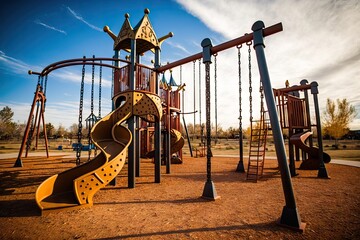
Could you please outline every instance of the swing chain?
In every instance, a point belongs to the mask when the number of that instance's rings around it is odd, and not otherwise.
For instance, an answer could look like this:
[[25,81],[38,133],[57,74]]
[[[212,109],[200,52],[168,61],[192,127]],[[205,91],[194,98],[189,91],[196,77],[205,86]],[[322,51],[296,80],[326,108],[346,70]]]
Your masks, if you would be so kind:
[[204,139],[203,135],[204,131],[204,128],[202,124],[202,116],[201,118],[202,113],[201,98],[201,59],[198,60],[199,66],[199,117],[200,133],[201,142],[202,144],[204,143]]
[[[195,81],[196,75],[195,68],[196,60],[194,60],[193,63],[193,82],[194,84],[193,89],[194,95],[193,93],[194,99],[193,98],[194,102],[194,113],[196,112],[196,96],[195,94],[196,90],[196,86]],[[194,115],[193,124],[194,122],[193,129],[193,139],[196,135],[196,130],[195,126],[196,122],[196,114],[194,114]]]
[[[90,116],[88,119],[87,125],[88,129],[88,144],[89,148],[88,153],[88,161],[90,161],[92,148],[91,145],[92,145],[91,130],[94,124],[95,119],[94,110],[94,84],[95,70],[95,66],[93,63],[92,68],[92,74],[91,93],[91,111]],[[93,54],[93,60],[92,62],[94,63],[95,54],[94,56]]]
[[250,110],[250,121],[251,123],[253,119],[252,112],[253,108],[252,110],[252,79],[251,67],[252,69],[251,62],[251,49],[252,41],[250,41],[245,44],[248,46],[248,60],[249,76],[249,94]]
[[[93,63],[92,68],[92,78],[91,93],[91,115],[93,115],[94,105],[94,80],[95,70],[95,66]],[[95,55],[93,55],[93,58],[95,58]],[[94,64],[94,59],[93,62]]]
[[99,81],[99,105],[98,120],[101,119],[101,101],[102,85],[102,65],[101,67],[102,61],[100,60]]
[[242,72],[241,65],[241,52],[242,44],[237,46],[238,52],[238,70],[239,88],[239,131],[242,131],[242,81],[241,70]]
[[[85,70],[85,63],[82,68],[81,89],[80,87],[80,99],[79,108],[78,131],[77,135],[78,139],[78,142],[76,150],[77,150],[76,155],[76,165],[80,165],[81,150],[82,146],[81,147],[82,133],[82,123],[83,105],[84,86]],[[84,58],[85,60],[85,55]]]
[[217,107],[217,59],[218,53],[215,53],[214,56],[214,76],[215,92],[215,123],[215,143],[216,145],[218,141],[218,137],[217,120],[217,112],[218,114]]

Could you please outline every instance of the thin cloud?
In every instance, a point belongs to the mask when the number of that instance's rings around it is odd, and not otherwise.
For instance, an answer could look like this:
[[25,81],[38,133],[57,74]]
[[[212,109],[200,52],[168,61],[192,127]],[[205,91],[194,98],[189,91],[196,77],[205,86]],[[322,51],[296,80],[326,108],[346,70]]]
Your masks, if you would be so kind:
[[167,44],[184,52],[187,54],[191,54],[185,47],[177,43],[173,43],[172,41],[166,41]]
[[65,35],[67,35],[66,31],[62,30],[46,24],[40,21],[41,20],[37,20],[33,22],[44,27],[51,30],[59,32]]
[[29,70],[31,69],[36,71],[41,68],[36,66],[32,66],[18,59],[8,56],[2,51],[0,49],[0,68],[4,71],[9,72],[7,73],[23,74],[27,74],[28,70]]
[[93,25],[88,22],[82,17],[69,7],[67,7],[68,10],[75,18],[89,26],[91,28],[97,31],[102,32],[102,29]]
[[[43,69],[38,66],[32,66],[18,59],[8,56],[2,51],[0,49],[0,69],[1,69],[10,73],[21,74],[28,74],[28,70],[39,71]],[[70,70],[61,69],[50,73],[50,77],[72,82],[76,82],[76,83],[80,82],[81,78],[81,72],[77,72]],[[112,81],[103,76],[102,79],[102,87],[110,87]],[[92,81],[91,76],[87,75],[85,78],[85,83],[90,84]],[[94,78],[99,79],[99,74],[96,72]]]

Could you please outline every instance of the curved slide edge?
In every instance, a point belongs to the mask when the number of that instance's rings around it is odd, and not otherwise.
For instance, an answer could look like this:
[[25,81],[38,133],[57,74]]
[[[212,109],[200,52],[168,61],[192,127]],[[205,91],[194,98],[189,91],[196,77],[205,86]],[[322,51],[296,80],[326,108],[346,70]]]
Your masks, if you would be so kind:
[[128,147],[132,140],[131,132],[121,124],[134,114],[150,121],[161,119],[162,110],[160,98],[156,95],[151,93],[140,91],[127,91],[115,96],[114,99],[116,106],[120,106],[96,123],[91,132],[91,134],[94,144],[102,151],[94,159],[81,165],[50,177],[43,182],[38,188],[35,195],[36,203],[42,211],[46,211],[72,208],[88,206],[92,206],[94,194],[116,177],[124,165],[126,158],[126,152]]
[[[171,147],[170,150],[170,154],[173,154],[181,150],[184,145],[185,141],[180,132],[175,129],[171,129],[170,134],[171,140],[170,138],[170,143]],[[147,151],[146,156],[148,158],[154,158],[155,154],[155,151],[153,150],[148,152]],[[178,158],[174,159],[172,159],[172,163],[177,164],[181,164],[182,162],[182,160]]]
[[[171,129],[170,133],[171,137],[171,146],[170,150],[171,154],[173,154],[179,151],[183,148],[185,142],[183,136],[182,138],[182,134],[178,131],[174,129]],[[181,164],[183,160],[178,157],[173,158],[173,156],[171,160],[173,164]]]
[[[308,154],[308,159],[304,160],[301,164],[299,168],[299,169],[308,170],[318,170],[319,168],[320,161],[319,156],[319,149],[316,147],[311,147],[309,146],[305,143],[308,138],[314,134],[310,131],[299,133],[298,133],[291,136],[290,138],[290,142],[295,146],[301,149]],[[331,157],[327,153],[323,152],[323,159],[324,163],[328,163],[331,161]]]

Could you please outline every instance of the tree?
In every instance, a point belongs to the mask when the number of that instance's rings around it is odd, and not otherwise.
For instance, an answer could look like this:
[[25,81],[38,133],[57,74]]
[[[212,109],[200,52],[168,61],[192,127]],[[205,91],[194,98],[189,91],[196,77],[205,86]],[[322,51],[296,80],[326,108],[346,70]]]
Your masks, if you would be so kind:
[[46,126],[46,133],[48,138],[53,137],[55,129],[55,128],[51,123],[47,123]]
[[10,107],[6,106],[1,110],[0,111],[0,121],[6,123],[8,123],[12,122],[12,118],[14,114]]
[[346,99],[338,100],[337,98],[336,103],[328,98],[327,100],[326,109],[324,112],[324,121],[323,119],[324,132],[329,135],[335,139],[335,146],[338,146],[338,139],[345,135],[349,130],[349,123],[354,119],[357,114],[355,110],[355,107],[351,105]]
[[66,132],[65,128],[60,124],[58,128],[55,133],[56,137],[57,138],[61,138],[65,136]]
[[78,130],[78,124],[74,123],[69,127],[68,131],[69,133],[69,138],[72,139],[77,138]]
[[0,139],[8,139],[14,136],[13,135],[13,134],[16,128],[16,123],[12,122],[12,118],[14,114],[10,107],[6,106],[1,110],[0,111]]

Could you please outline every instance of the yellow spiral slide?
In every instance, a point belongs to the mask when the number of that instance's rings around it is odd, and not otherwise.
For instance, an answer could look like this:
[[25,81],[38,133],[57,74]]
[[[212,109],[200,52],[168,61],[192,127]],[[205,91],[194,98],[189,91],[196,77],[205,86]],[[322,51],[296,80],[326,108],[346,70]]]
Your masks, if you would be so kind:
[[138,116],[147,121],[152,122],[161,119],[162,113],[161,101],[158,96],[149,92],[139,91],[125,91],[114,97],[114,101],[117,108],[99,121],[95,125],[91,131],[91,136],[94,143],[101,152],[92,160],[81,165],[50,177],[43,182],[38,188],[36,192],[36,200],[37,204],[42,211],[87,206],[92,206],[94,194],[106,185],[117,176],[124,165],[127,153],[127,149],[132,140],[131,132],[122,124],[133,115]]

